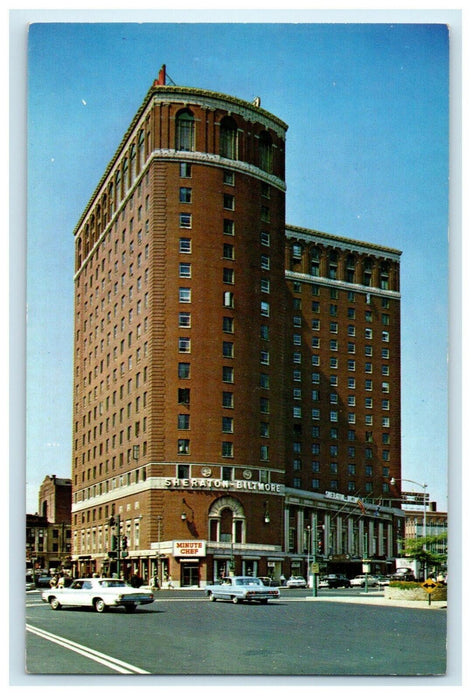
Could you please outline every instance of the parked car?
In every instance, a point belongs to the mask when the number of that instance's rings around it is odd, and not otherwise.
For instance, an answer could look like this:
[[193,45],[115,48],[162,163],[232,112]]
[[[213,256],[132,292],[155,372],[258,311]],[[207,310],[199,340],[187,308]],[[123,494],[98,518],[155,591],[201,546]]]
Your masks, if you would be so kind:
[[415,576],[411,568],[405,567],[399,567],[393,575],[392,573],[391,580],[394,581],[415,581]]
[[334,574],[328,574],[324,579],[326,582],[328,588],[335,588],[344,587],[348,588],[351,586],[350,581],[345,575],[333,573]]
[[151,591],[134,588],[121,579],[103,578],[84,578],[74,580],[70,587],[49,589],[42,592],[42,599],[50,604],[53,610],[58,610],[64,606],[85,607],[93,607],[95,611],[101,613],[110,607],[124,607],[126,612],[134,612],[137,605],[145,605],[153,602],[154,597]]
[[389,585],[391,577],[387,575],[378,575],[377,580],[378,578],[378,585],[382,587]]
[[52,577],[48,575],[41,575],[37,577],[36,584],[38,588],[49,588]]
[[261,579],[257,577],[239,576],[222,578],[221,581],[206,586],[206,592],[209,599],[212,603],[218,600],[228,600],[236,604],[240,602],[258,602],[266,604],[269,600],[278,599],[280,595],[279,589],[276,587],[264,585]]
[[268,586],[275,585],[275,584],[271,578],[269,577],[259,576],[261,577],[258,577],[264,586]]
[[367,574],[360,574],[350,580],[350,585],[353,587],[360,587],[364,588],[366,584],[366,577],[368,582],[368,587],[378,587],[378,579],[370,574],[366,575]]
[[288,588],[305,588],[307,587],[307,583],[304,577],[300,576],[291,576],[288,580],[286,584]]

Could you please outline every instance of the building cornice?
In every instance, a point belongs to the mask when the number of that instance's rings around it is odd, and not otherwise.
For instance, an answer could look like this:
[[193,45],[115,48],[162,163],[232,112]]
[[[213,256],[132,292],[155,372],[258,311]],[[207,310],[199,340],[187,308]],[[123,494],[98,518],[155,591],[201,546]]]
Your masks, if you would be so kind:
[[327,246],[339,247],[346,250],[363,254],[384,257],[399,262],[402,251],[376,244],[360,241],[323,232],[290,225],[286,225],[286,237],[289,239],[294,239],[303,241],[312,244],[312,243]]

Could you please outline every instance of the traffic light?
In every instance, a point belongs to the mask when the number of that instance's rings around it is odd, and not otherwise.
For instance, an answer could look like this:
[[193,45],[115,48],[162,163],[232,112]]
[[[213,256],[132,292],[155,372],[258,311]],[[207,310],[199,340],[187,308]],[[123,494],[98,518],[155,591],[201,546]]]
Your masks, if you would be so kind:
[[113,534],[111,537],[111,550],[113,551],[117,551],[118,545],[118,541],[117,536]]
[[127,548],[127,536],[123,535],[122,538],[121,542],[122,550],[126,550]]

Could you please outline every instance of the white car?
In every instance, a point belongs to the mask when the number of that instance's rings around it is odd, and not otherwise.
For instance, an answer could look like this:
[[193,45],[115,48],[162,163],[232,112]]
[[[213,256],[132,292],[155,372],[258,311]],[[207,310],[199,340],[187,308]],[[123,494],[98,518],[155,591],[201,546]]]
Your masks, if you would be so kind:
[[360,574],[350,580],[350,586],[355,587],[365,587],[366,581],[366,577],[368,582],[368,587],[376,587],[378,584],[378,579],[371,575]]
[[295,575],[297,576],[291,576],[288,580],[286,584],[288,588],[305,588],[307,587],[307,583],[304,577]]
[[279,588],[265,585],[258,577],[237,576],[224,578],[219,582],[211,584],[206,586],[206,593],[210,601],[214,602],[218,600],[229,600],[236,604],[242,602],[259,602],[265,604],[270,600],[278,599],[280,596]]
[[84,606],[93,607],[95,611],[101,613],[110,607],[124,607],[126,612],[134,612],[137,605],[145,605],[153,602],[154,597],[150,590],[133,588],[122,579],[104,578],[83,578],[74,580],[70,587],[44,590],[42,594],[42,599],[50,604],[53,610],[57,610],[65,606],[71,606],[80,607]]

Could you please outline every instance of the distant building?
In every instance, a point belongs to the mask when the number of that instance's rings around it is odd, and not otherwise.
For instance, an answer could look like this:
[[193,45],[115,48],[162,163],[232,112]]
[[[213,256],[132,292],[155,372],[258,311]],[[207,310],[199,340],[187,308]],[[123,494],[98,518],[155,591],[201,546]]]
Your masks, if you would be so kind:
[[424,531],[424,509],[404,509],[405,516],[404,533],[405,539],[419,539],[425,536],[428,537],[445,536],[442,541],[427,544],[427,549],[437,554],[446,555],[447,551],[447,544],[448,512],[436,511],[436,504],[432,502],[429,509],[426,510],[425,525]]
[[71,568],[71,511],[72,483],[70,478],[59,478],[54,475],[46,476],[40,488],[38,497],[39,513],[26,515],[26,568],[34,571],[67,568]]

